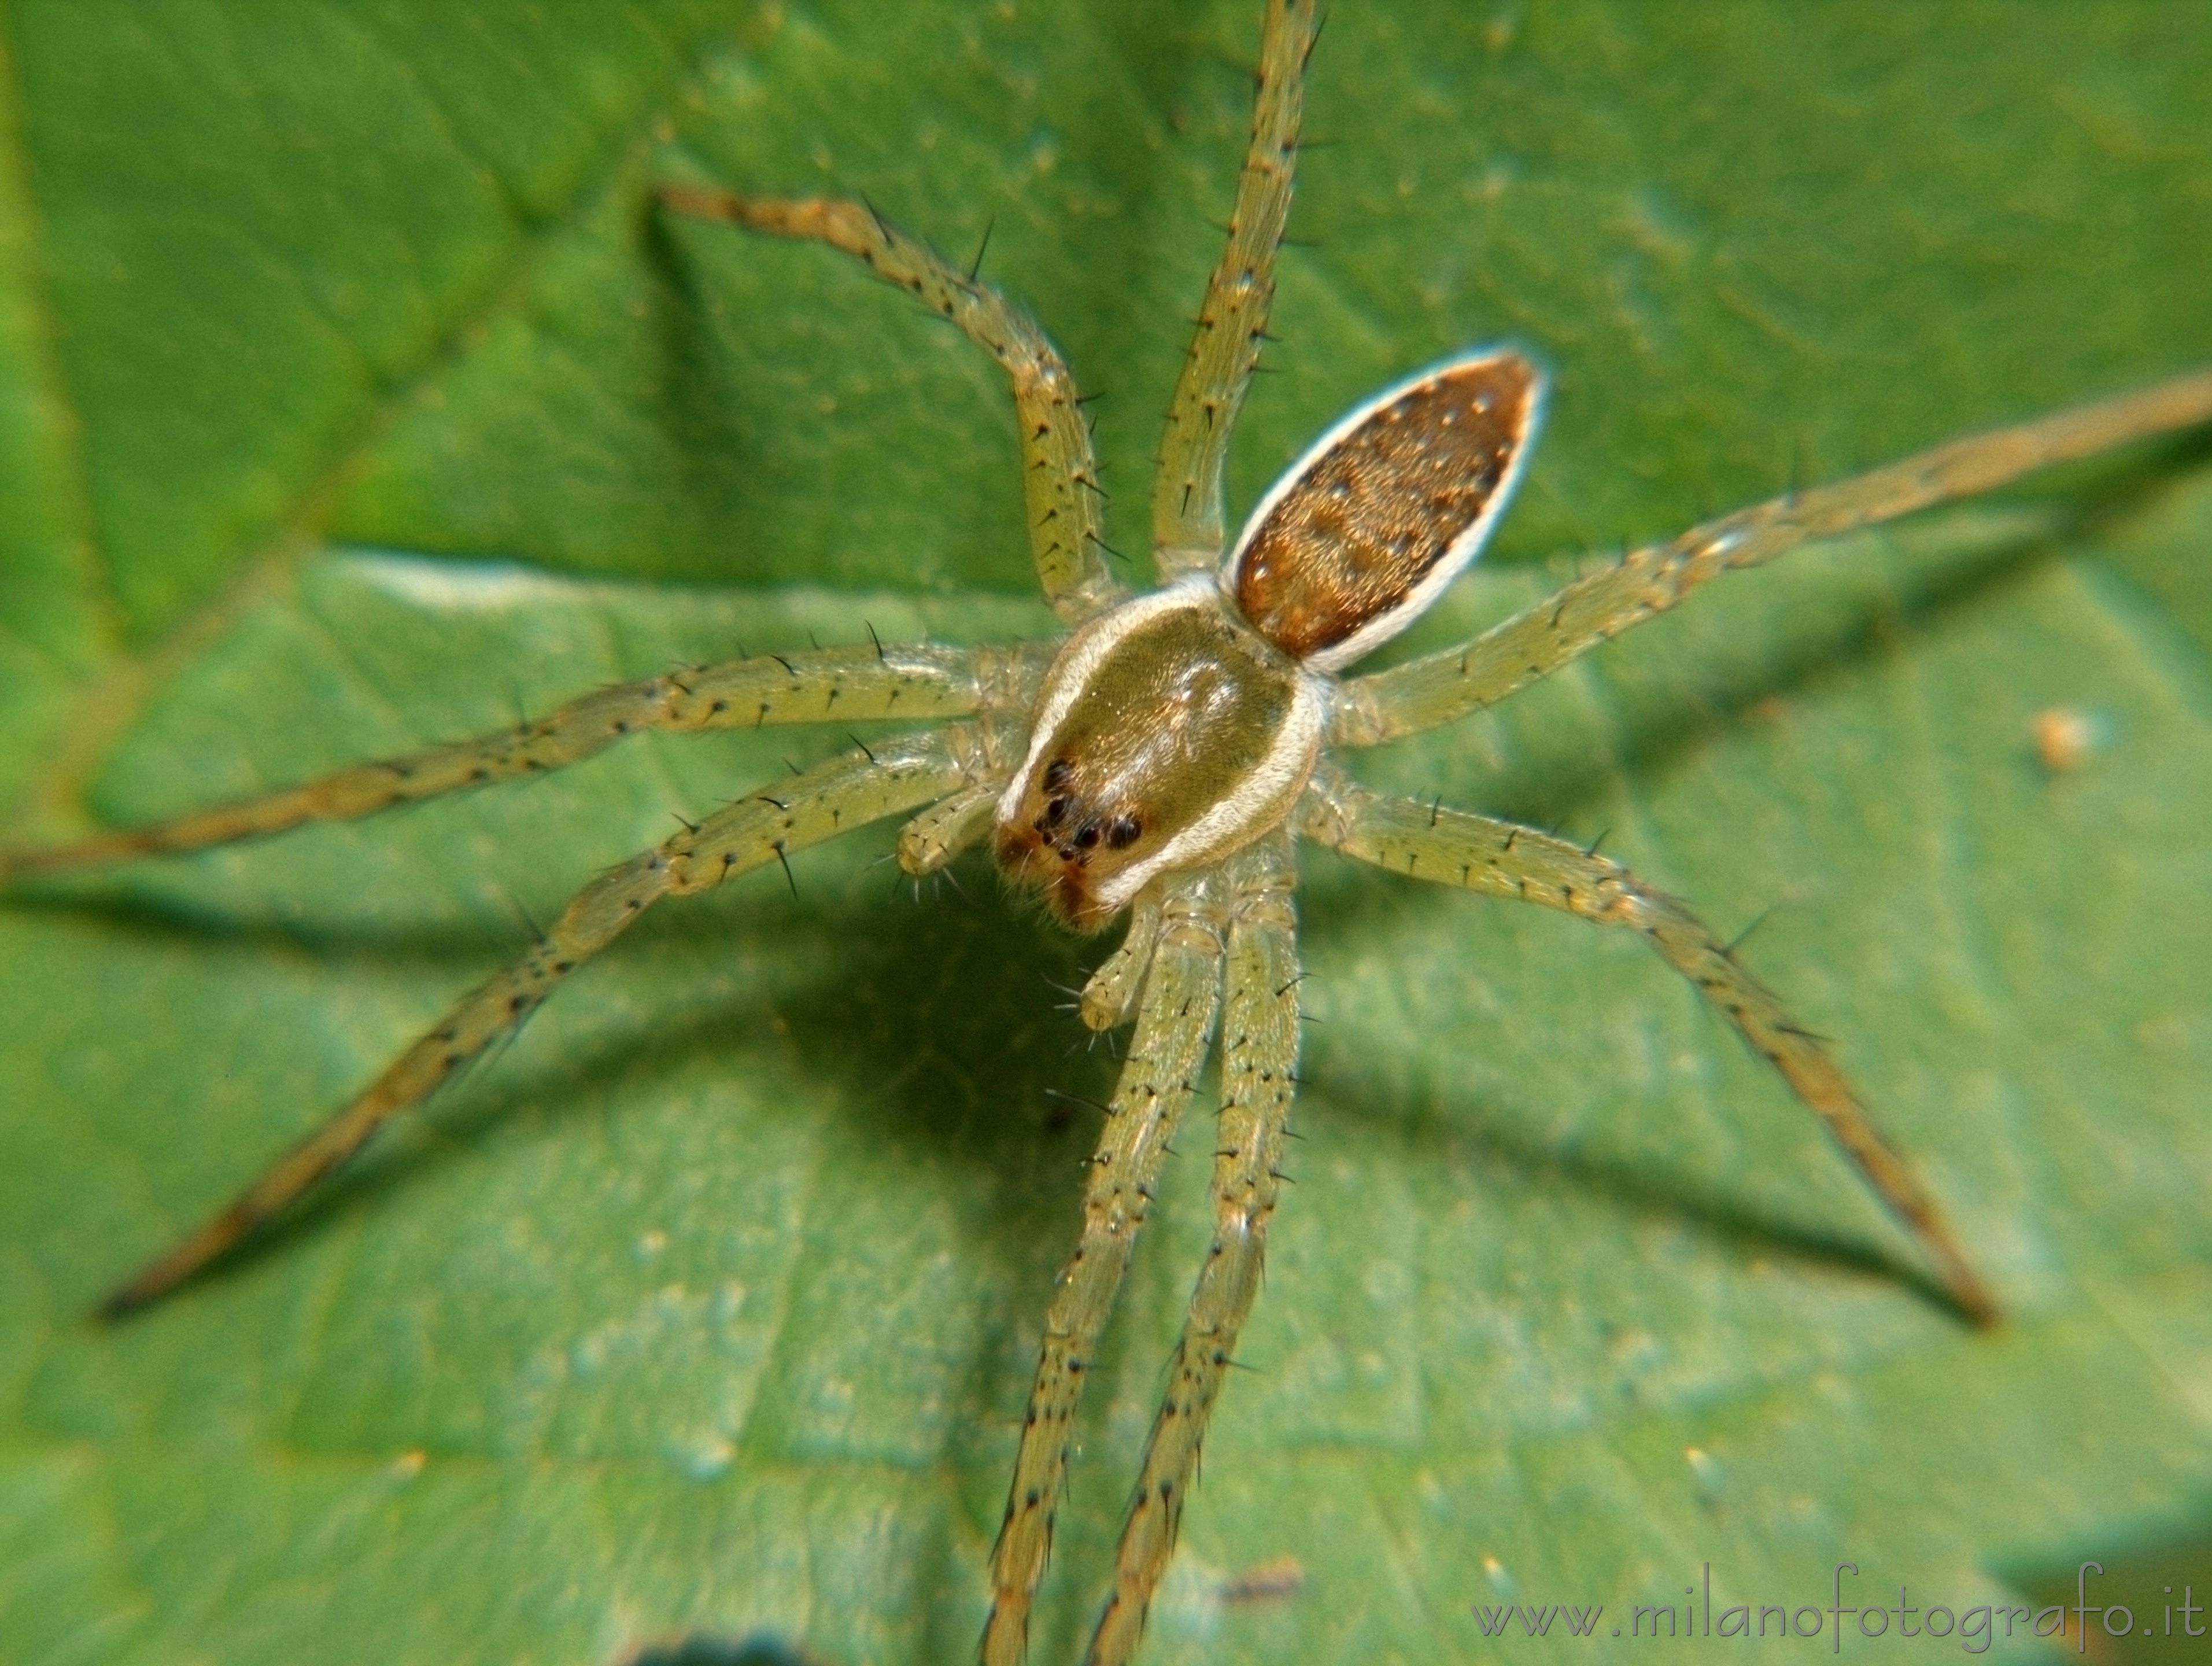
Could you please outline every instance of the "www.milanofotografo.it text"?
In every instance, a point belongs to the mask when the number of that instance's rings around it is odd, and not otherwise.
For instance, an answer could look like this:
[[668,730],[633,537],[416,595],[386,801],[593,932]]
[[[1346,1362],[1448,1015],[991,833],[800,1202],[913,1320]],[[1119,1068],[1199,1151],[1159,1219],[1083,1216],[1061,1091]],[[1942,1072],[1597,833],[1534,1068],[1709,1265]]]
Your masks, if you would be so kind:
[[2093,1624],[2115,1639],[2130,1635],[2204,1638],[2212,1628],[2198,1620],[2208,1609],[2194,1602],[2192,1586],[2166,1587],[2162,1611],[2137,1616],[2129,1605],[2090,1602],[2092,1579],[2106,1572],[2094,1560],[2078,1565],[2076,1602],[2039,1606],[1982,1602],[1971,1606],[1914,1605],[1902,1583],[1894,1602],[1843,1602],[1846,1594],[1859,1597],[1857,1566],[1848,1562],[1835,1564],[1828,1604],[1744,1603],[1713,1606],[1711,1563],[1702,1565],[1699,1584],[1686,1586],[1681,1604],[1636,1604],[1607,1625],[1604,1605],[1474,1604],[1472,1615],[1485,1637],[1648,1639],[1829,1638],[1833,1651],[1840,1653],[1848,1627],[1863,1639],[1946,1639],[1971,1655],[1986,1652],[1996,1640],[2071,1637],[2083,1651]]

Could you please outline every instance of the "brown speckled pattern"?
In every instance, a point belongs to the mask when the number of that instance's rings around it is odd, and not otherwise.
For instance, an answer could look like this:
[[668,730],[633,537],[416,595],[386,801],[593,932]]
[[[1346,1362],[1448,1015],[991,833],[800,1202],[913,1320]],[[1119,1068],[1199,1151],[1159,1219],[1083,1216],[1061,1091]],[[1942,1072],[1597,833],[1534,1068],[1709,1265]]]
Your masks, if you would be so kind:
[[1401,604],[1492,500],[1528,430],[1537,380],[1534,368],[1516,355],[1504,354],[1465,364],[1419,383],[1380,408],[1315,461],[1309,473],[1267,515],[1238,562],[1233,588],[1239,607],[1261,634],[1300,660],[1335,645]]

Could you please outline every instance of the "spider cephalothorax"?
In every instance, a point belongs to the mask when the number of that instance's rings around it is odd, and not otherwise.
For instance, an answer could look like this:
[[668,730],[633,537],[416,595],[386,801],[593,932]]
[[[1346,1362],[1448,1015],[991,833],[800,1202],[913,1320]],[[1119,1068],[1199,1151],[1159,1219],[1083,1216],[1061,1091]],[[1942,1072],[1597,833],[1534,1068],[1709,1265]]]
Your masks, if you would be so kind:
[[1321,693],[1292,661],[1236,618],[1211,583],[1200,578],[1120,605],[1072,636],[1047,673],[1023,768],[998,804],[994,844],[1000,862],[1018,879],[1038,885],[1061,917],[1086,928],[1108,923],[1158,874],[1218,859],[1285,816],[1318,757],[1322,714]]
[[1019,1661],[1065,1481],[1080,1394],[1180,1116],[1219,1032],[1221,1104],[1212,1174],[1214,1229],[1125,1527],[1093,1660],[1127,1661],[1171,1548],[1209,1415],[1258,1288],[1298,1056],[1294,834],[1408,876],[1559,910],[1640,933],[1780,1074],[1914,1233],[1962,1313],[1985,1321],[1996,1308],[1920,1184],[1876,1133],[1825,1049],[1686,907],[1610,860],[1536,829],[1363,789],[1329,756],[1432,728],[1493,703],[1727,571],[2147,435],[2212,419],[2212,372],[1942,447],[1872,473],[1754,507],[1624,556],[1471,641],[1369,677],[1339,676],[1429,605],[1474,554],[1510,496],[1540,412],[1542,380],[1520,353],[1502,349],[1452,358],[1354,410],[1291,469],[1224,550],[1222,459],[1263,337],[1294,167],[1314,0],[1269,0],[1254,125],[1227,241],[1169,412],[1151,504],[1158,589],[1133,598],[1105,562],[1090,437],[1066,368],[1026,313],[852,202],[747,198],[690,185],[662,188],[672,210],[836,246],[955,324],[1007,369],[1018,414],[1032,560],[1066,639],[990,648],[867,645],[740,659],[596,692],[511,730],[351,769],[275,796],[0,860],[0,880],[135,855],[190,850],[563,766],[635,733],[827,721],[891,726],[852,751],[732,803],[592,880],[520,960],[490,978],[221,1213],[115,1292],[111,1315],[163,1296],[287,1207],[514,1029],[647,909],[873,822],[908,815],[898,860],[919,875],[981,843],[1079,927],[1128,916],[1128,934],[1083,992],[1082,1018],[1096,1030],[1136,1020],[1085,1187],[1080,1239],[1054,1287],[993,1563],[985,1659]]
[[1311,778],[1329,708],[1327,676],[1404,629],[1477,554],[1516,484],[1540,407],[1542,380],[1522,356],[1493,350],[1440,364],[1357,408],[1314,445],[1264,499],[1220,569],[1111,608],[1072,636],[1048,670],[1023,768],[997,806],[995,852],[1015,878],[1040,885],[1062,918],[1084,927],[1106,924],[1158,876],[1217,860],[1281,824]]

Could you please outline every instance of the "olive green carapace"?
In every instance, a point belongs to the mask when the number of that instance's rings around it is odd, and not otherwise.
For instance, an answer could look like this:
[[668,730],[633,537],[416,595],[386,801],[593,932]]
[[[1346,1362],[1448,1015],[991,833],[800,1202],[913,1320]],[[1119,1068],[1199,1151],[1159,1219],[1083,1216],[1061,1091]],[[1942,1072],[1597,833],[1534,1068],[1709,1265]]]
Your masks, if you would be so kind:
[[1224,855],[1281,821],[1309,776],[1320,743],[1321,700],[1291,660],[1236,618],[1214,586],[1202,581],[1118,608],[1075,635],[1046,676],[1027,768],[1000,807],[994,846],[1000,863],[1019,882],[1037,886],[1063,920],[1087,929],[1109,922],[1154,874]]
[[867,644],[744,659],[601,690],[509,730],[350,769],[292,790],[53,849],[0,854],[0,885],[143,854],[185,853],[567,766],[633,735],[869,719],[885,730],[807,769],[752,789],[592,880],[515,964],[489,978],[182,1243],[148,1262],[107,1304],[113,1316],[163,1298],[276,1218],[516,1029],[647,910],[871,824],[908,815],[898,860],[919,874],[984,846],[1079,927],[1127,915],[1129,930],[1082,992],[1085,1025],[1133,1027],[1083,1187],[1078,1243],[1047,1292],[1036,1367],[1025,1404],[1004,1408],[1012,1473],[976,1619],[988,1666],[1035,1660],[1030,1625],[1098,1347],[1179,1124],[1210,1058],[1220,1059],[1210,1234],[1108,1581],[1077,1564],[1062,1575],[1107,1586],[1087,1658],[1097,1666],[1130,1662],[1170,1556],[1207,1427],[1260,1287],[1296,1086],[1301,1016],[1295,894],[1298,838],[1410,878],[1555,910],[1641,937],[1755,1050],[1907,1228],[1958,1314],[1986,1323],[1998,1309],[1929,1194],[1876,1130],[1826,1049],[1688,908],[1613,860],[1534,828],[1361,787],[1341,755],[1475,713],[1686,598],[1699,584],[1821,538],[2002,485],[2033,470],[2212,420],[2212,371],[1937,447],[1869,474],[1777,498],[1635,550],[1474,639],[1370,677],[1339,675],[1417,616],[1477,552],[1526,463],[1541,404],[1542,377],[1511,347],[1462,353],[1355,409],[1291,469],[1231,545],[1220,487],[1231,429],[1264,339],[1294,177],[1316,0],[1267,0],[1251,133],[1224,242],[1169,411],[1150,508],[1158,590],[1131,595],[1100,541],[1098,471],[1070,369],[1028,314],[856,202],[740,196],[690,182],[661,188],[678,258],[700,218],[832,246],[951,324],[1006,370],[1018,420],[1032,565],[1066,638],[976,648]]

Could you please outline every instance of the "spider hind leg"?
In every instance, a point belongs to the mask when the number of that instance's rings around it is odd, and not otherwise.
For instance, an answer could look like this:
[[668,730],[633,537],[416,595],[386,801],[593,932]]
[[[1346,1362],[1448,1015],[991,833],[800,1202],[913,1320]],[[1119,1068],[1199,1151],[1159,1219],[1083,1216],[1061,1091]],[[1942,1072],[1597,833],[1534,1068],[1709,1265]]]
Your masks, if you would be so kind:
[[1133,1654],[1152,1597],[1169,1563],[1211,1414],[1260,1286],[1267,1230],[1279,1188],[1279,1168],[1293,1095],[1299,1031],[1292,850],[1287,830],[1279,830],[1241,856],[1230,912],[1222,1041],[1221,1095],[1212,1186],[1215,1231],[1192,1296],[1165,1395],[1154,1423],[1118,1550],[1115,1588],[1091,1646],[1091,1666],[1119,1666]]
[[954,792],[964,784],[963,730],[949,728],[877,742],[874,749],[838,757],[767,793],[752,794],[599,876],[579,893],[530,952],[472,992],[389,1066],[360,1096],[278,1158],[225,1207],[184,1240],[146,1265],[101,1304],[103,1316],[118,1318],[165,1296],[293,1205],[352,1158],[388,1121],[422,1104],[448,1079],[525,1020],[565,980],[611,943],[648,907],[666,897],[696,894],[797,850]]
[[1367,746],[1418,733],[1494,704],[1604,641],[1675,606],[1700,585],[1724,573],[1765,563],[1805,544],[1882,524],[1938,505],[1996,489],[2038,471],[2212,421],[2212,370],[2200,370],[2144,388],[1942,444],[1853,477],[1788,494],[1698,525],[1663,544],[1644,546],[1468,641],[1340,685],[1328,739],[1333,745]]
[[637,733],[683,733],[846,720],[953,718],[1006,703],[1010,656],[997,652],[925,646],[907,648],[855,647],[757,656],[682,671],[595,691],[508,729],[358,766],[262,797],[222,806],[147,827],[121,830],[50,848],[0,852],[0,884],[151,855],[178,854],[272,835],[318,822],[356,820],[394,806],[564,769]]
[[986,1666],[1018,1666],[1025,1656],[1030,1610],[1048,1555],[1085,1377],[1156,1189],[1169,1143],[1206,1058],[1218,1006],[1231,884],[1221,865],[1168,881],[1134,1033],[1086,1181],[1079,1242],[1056,1280],[1001,1528],[992,1557],[994,1605],[980,1645]]
[[1917,1237],[1957,1310],[1976,1324],[1992,1324],[2001,1315],[1996,1298],[1976,1272],[1936,1202],[1903,1158],[1880,1134],[1841,1072],[1814,1035],[1793,1019],[1778,999],[1737,964],[1727,947],[1681,902],[1639,881],[1626,867],[1538,830],[1409,799],[1387,798],[1358,787],[1338,770],[1329,769],[1316,780],[1302,812],[1302,832],[1345,854],[1404,875],[1559,909],[1597,924],[1627,927],[1644,935],[1820,1117],[1873,1191]]

